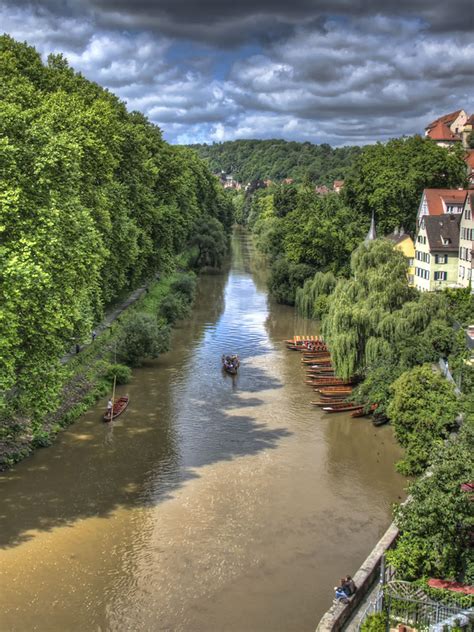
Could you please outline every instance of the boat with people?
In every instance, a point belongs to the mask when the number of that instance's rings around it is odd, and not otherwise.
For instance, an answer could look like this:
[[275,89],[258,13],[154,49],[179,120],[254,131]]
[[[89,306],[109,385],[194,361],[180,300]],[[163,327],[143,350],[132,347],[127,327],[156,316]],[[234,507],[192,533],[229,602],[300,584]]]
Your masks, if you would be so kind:
[[238,355],[234,354],[230,355],[226,354],[222,354],[222,368],[228,373],[232,375],[236,375],[238,371],[240,364],[240,360]]
[[112,406],[104,413],[103,418],[104,422],[109,422],[111,421],[123,413],[127,407],[129,403],[129,397],[130,396],[126,395],[112,401]]

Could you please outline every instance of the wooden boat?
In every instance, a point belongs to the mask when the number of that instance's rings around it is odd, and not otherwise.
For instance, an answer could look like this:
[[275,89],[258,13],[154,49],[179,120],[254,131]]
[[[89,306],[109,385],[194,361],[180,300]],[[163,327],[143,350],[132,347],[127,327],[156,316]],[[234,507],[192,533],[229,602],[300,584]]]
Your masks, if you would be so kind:
[[324,401],[328,402],[333,401],[342,401],[347,399],[347,397],[352,393],[340,393],[334,392],[334,393],[326,395],[320,394],[320,401]]
[[348,404],[345,400],[341,400],[335,399],[336,400],[318,401],[311,401],[311,404],[322,408],[327,407],[332,407],[337,408],[347,406]]
[[358,417],[370,416],[376,410],[377,406],[377,404],[373,404],[370,408],[368,412],[365,412],[365,405],[363,410],[361,411],[355,411],[350,415],[355,418]]
[[317,335],[296,335],[291,339],[283,340],[287,344],[293,344],[318,343],[324,343],[322,337]]
[[374,426],[378,427],[383,425],[389,422],[389,418],[384,414],[377,414],[379,415],[374,415],[372,422]]
[[341,405],[335,405],[323,407],[322,411],[329,413],[343,412],[354,411],[358,411],[363,410],[363,406],[356,404],[345,403]]
[[236,355],[227,355],[223,354],[222,359],[222,368],[228,373],[232,375],[237,374],[240,363],[240,358]]
[[118,398],[113,404],[112,411],[108,411],[103,415],[103,419],[105,422],[109,422],[117,417],[124,412],[127,407],[129,403],[129,395]]
[[340,386],[334,385],[336,386],[331,386],[323,387],[316,389],[321,395],[329,395],[335,393],[341,394],[344,393],[348,394],[352,393],[353,388],[351,387],[353,386]]
[[351,381],[344,381],[339,378],[327,376],[328,377],[318,376],[320,377],[310,380],[306,380],[305,383],[309,384],[315,387],[320,387],[344,385],[351,385],[354,383]]

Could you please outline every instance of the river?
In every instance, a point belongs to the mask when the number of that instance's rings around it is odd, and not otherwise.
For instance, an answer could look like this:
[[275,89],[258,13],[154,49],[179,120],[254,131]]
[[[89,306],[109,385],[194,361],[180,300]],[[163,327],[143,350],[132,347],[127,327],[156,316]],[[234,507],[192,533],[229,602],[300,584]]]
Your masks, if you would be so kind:
[[[354,573],[391,521],[391,504],[403,496],[404,480],[394,472],[394,462],[401,456],[389,427],[374,428],[368,419],[352,419],[347,414],[328,415],[309,405],[313,393],[304,385],[299,353],[286,351],[282,340],[295,334],[314,332],[314,324],[297,317],[293,309],[270,302],[265,285],[265,268],[244,232],[234,234],[232,265],[225,273],[201,276],[193,316],[180,324],[173,334],[172,351],[134,371],[131,383],[119,389],[130,394],[130,408],[110,426],[100,421],[106,401],[101,402],[61,435],[52,447],[41,450],[0,477],[0,631],[108,631],[312,631],[332,600],[334,586],[342,575]],[[242,364],[237,378],[223,374],[219,359],[224,351],[240,353]]]

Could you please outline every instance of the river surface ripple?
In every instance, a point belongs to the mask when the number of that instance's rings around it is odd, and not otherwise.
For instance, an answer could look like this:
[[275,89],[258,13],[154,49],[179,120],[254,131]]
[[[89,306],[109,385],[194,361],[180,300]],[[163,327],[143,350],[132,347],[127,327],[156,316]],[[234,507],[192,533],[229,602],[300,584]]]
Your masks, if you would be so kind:
[[[374,428],[367,419],[352,419],[346,414],[327,415],[309,405],[313,393],[304,385],[299,353],[287,352],[281,340],[294,334],[315,332],[314,324],[296,317],[293,309],[269,302],[265,284],[265,269],[245,234],[237,232],[233,240],[233,261],[228,272],[201,277],[193,315],[175,330],[171,352],[135,371],[131,383],[119,391],[130,393],[130,408],[110,426],[100,422],[105,399],[60,436],[54,447],[40,451],[0,477],[0,630],[5,631],[271,631],[311,631],[331,603],[334,585],[343,574],[354,573],[390,522],[391,504],[403,496],[404,481],[392,467],[400,455],[390,427]],[[239,352],[243,364],[236,378],[223,374],[219,360],[223,352]]]

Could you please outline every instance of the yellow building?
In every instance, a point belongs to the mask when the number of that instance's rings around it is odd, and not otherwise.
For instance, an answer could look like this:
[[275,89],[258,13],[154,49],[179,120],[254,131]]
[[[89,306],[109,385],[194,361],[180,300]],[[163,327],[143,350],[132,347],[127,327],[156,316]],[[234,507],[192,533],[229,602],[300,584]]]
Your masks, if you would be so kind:
[[460,214],[444,214],[442,215],[426,215],[422,217],[416,237],[415,264],[415,287],[421,291],[433,291],[442,289],[446,287],[458,287],[458,257],[460,226]]
[[407,260],[408,266],[408,272],[407,276],[408,280],[408,284],[412,287],[414,286],[415,268],[414,264],[415,256],[415,248],[414,243],[411,237],[401,229],[402,230],[395,229],[394,233],[385,237],[394,244],[394,248],[401,251]]

